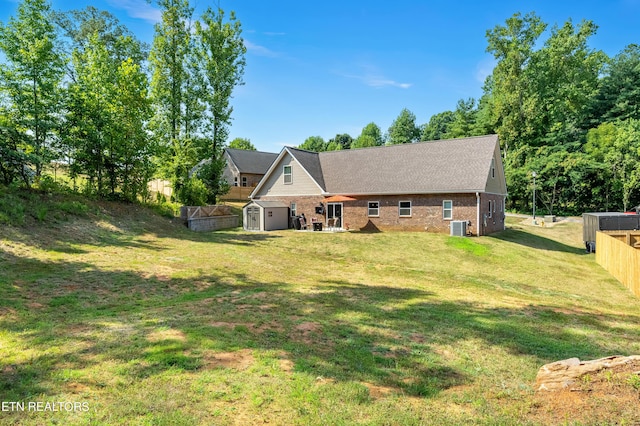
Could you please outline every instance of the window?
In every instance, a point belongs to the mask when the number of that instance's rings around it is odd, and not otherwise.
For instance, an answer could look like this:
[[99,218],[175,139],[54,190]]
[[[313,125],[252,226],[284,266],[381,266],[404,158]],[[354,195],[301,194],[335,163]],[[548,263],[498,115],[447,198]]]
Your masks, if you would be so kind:
[[291,184],[292,182],[292,166],[288,165],[287,165],[283,167],[284,183],[287,184]]
[[379,217],[379,202],[368,202],[368,216],[371,217]]
[[297,216],[297,207],[296,203],[291,203],[290,206],[291,217],[293,217]]
[[493,211],[495,211],[495,201],[491,200],[489,200],[489,212],[488,217],[491,218],[493,217]]
[[244,176],[242,178],[242,186],[245,187],[247,186],[247,178],[248,177]]
[[451,200],[444,200],[443,203],[443,219],[446,220],[452,220],[453,218],[453,205]]
[[268,217],[273,217],[273,211],[268,211],[267,214]]
[[400,201],[399,204],[399,216],[402,217],[410,217],[411,215],[411,201]]
[[238,178],[236,175],[234,178],[234,186],[238,186]]
[[495,178],[495,159],[492,159],[491,164],[491,177],[494,178]]

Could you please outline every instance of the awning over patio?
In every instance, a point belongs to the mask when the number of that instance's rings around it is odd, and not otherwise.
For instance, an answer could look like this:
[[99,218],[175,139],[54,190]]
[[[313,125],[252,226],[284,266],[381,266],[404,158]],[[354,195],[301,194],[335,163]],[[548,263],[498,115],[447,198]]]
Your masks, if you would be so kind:
[[334,202],[354,201],[356,200],[355,198],[343,195],[332,195],[334,196],[327,197],[324,201],[329,203]]

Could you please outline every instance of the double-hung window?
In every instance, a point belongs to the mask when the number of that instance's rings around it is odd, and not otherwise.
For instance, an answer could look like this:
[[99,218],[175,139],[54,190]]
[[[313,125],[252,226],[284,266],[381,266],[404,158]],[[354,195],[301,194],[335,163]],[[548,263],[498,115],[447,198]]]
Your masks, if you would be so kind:
[[453,218],[453,204],[451,200],[444,200],[443,203],[443,219],[446,220],[452,220]]
[[412,213],[411,208],[412,210],[412,205],[411,201],[400,201],[399,204],[399,216],[402,217],[411,217]]
[[242,178],[242,185],[243,187],[247,187],[247,178],[248,177],[244,176]]
[[290,205],[290,211],[291,217],[293,217],[297,216],[297,204],[293,202]]
[[292,184],[292,166],[290,165],[286,165],[283,167],[284,183],[285,184]]
[[375,201],[375,202],[370,201],[369,203],[368,201],[368,216],[371,217],[379,217],[379,211],[380,207],[379,206],[379,202]]

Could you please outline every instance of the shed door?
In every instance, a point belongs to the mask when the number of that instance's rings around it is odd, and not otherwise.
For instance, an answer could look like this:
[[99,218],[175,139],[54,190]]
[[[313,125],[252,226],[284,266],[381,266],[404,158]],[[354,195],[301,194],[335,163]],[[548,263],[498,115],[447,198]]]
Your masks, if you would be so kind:
[[248,206],[247,209],[247,223],[246,230],[260,230],[260,208],[256,206]]

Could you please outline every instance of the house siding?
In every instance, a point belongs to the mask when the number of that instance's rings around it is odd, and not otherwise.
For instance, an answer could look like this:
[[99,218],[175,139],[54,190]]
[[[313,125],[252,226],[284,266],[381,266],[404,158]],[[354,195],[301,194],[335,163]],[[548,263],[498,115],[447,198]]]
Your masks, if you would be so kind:
[[[274,167],[273,172],[265,177],[267,181],[263,181],[259,192],[253,196],[254,200],[268,195],[272,199],[276,199],[271,197],[305,195],[320,195],[322,192],[320,188],[295,159],[288,153],[281,158],[281,159]],[[292,184],[284,184],[283,167],[289,164],[292,168]]]
[[[505,229],[505,221],[504,202],[505,198],[503,195],[483,193],[480,196],[480,205],[481,235],[487,235],[496,232],[501,231]],[[495,207],[493,211],[489,212],[490,205]]]

